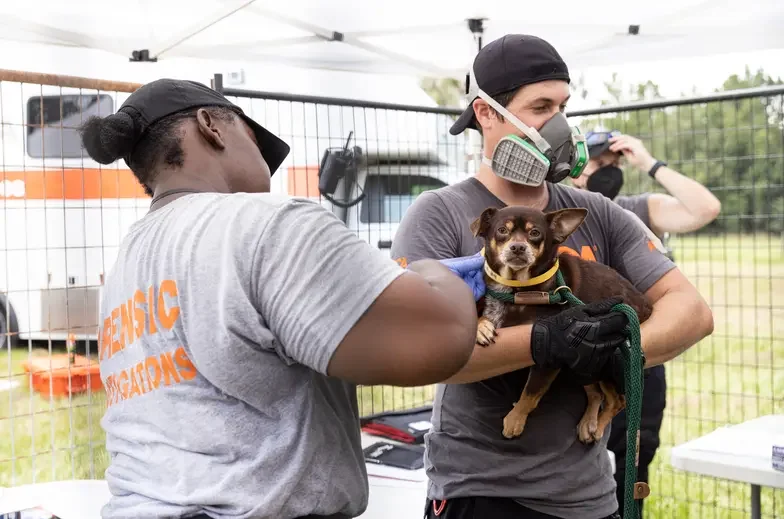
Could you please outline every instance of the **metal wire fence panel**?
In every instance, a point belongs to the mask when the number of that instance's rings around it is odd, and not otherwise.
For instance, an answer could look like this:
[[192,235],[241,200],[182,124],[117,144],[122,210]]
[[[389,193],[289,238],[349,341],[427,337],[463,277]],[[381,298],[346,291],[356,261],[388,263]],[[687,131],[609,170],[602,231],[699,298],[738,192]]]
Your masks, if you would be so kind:
[[[634,106],[575,113],[584,132],[593,128],[615,129],[639,137],[655,157],[665,160],[676,170],[708,187],[722,202],[721,214],[713,223],[698,231],[669,236],[668,244],[681,271],[696,285],[714,312],[715,332],[682,356],[666,364],[667,382],[667,405],[661,431],[661,446],[650,470],[652,495],[646,502],[645,512],[648,517],[749,517],[749,486],[693,475],[673,469],[669,461],[672,447],[722,427],[760,416],[784,413],[784,300],[780,295],[784,289],[784,140],[783,88],[758,89],[672,103],[647,103]],[[665,188],[641,172],[627,169],[623,194],[666,193]],[[784,514],[784,490],[762,489],[762,516],[777,517]]]
[[112,114],[136,85],[130,84],[0,70],[0,303],[0,486],[73,478],[102,478],[107,462],[100,422],[106,404],[97,369],[96,346],[99,292],[103,274],[111,266],[126,228],[145,213],[148,202],[129,171],[118,166],[101,167],[84,156],[76,129],[88,116]]
[[[110,268],[127,227],[146,213],[149,201],[122,162],[101,168],[82,152],[73,130],[88,116],[115,112],[134,85],[0,71],[0,335],[3,347],[0,380],[0,486],[73,478],[101,478],[108,462],[100,423],[106,400],[87,359],[96,362],[97,297],[103,274]],[[640,137],[651,152],[688,177],[707,185],[723,204],[718,219],[700,231],[668,236],[665,240],[681,270],[695,283],[715,313],[715,333],[667,366],[667,406],[661,432],[661,447],[651,469],[651,497],[646,500],[646,517],[747,517],[750,490],[744,485],[691,475],[670,467],[670,448],[721,426],[784,410],[784,325],[781,292],[784,288],[784,90],[760,89],[701,98],[600,109],[568,114],[585,132],[599,125]],[[217,75],[213,87],[221,90],[250,116],[291,144],[291,154],[273,178],[272,191],[317,199],[367,242],[387,253],[404,212],[422,192],[458,182],[475,173],[479,149],[476,131],[453,137],[448,131],[459,111],[434,107],[418,107],[226,89]],[[361,415],[418,407],[433,402],[434,388],[360,387],[358,394]],[[73,382],[83,373],[85,391],[59,394],[58,377],[31,376],[27,369],[51,371],[61,363]],[[622,194],[663,193],[663,187],[628,167]],[[783,492],[763,488],[762,515],[772,518],[784,514]],[[64,344],[70,338],[77,344],[74,362]]]

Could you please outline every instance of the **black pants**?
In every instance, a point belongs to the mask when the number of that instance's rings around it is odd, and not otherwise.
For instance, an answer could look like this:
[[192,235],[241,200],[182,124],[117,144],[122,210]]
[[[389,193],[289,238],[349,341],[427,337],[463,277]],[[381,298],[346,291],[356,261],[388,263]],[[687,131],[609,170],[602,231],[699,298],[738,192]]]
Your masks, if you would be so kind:
[[[559,519],[553,516],[532,510],[508,498],[469,497],[467,498],[457,498],[441,501],[426,500],[424,519]],[[621,519],[620,514],[616,513],[601,519]]]
[[[660,444],[660,430],[666,405],[666,386],[665,369],[663,365],[659,365],[644,371],[645,375],[640,430],[639,462],[636,481],[649,483],[649,467]],[[614,475],[617,486],[616,491],[621,517],[624,511],[624,502],[626,450],[626,436],[627,428],[625,411],[621,411],[615,418],[612,423],[608,447],[615,454],[616,470]],[[643,500],[639,502],[640,508],[640,518],[642,519]]]

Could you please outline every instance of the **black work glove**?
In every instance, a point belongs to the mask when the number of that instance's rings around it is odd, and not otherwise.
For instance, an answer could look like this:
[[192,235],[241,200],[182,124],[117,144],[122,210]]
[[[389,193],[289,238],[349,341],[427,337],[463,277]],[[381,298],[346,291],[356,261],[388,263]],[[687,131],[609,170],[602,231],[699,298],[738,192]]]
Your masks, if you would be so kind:
[[[621,303],[623,299],[615,297],[596,303],[572,307],[558,314],[537,319],[532,327],[531,344],[532,357],[535,364],[548,369],[567,368],[582,376],[603,378],[607,362],[627,339],[625,332],[628,320],[624,313],[609,310],[615,305]],[[623,366],[623,360],[620,356],[621,370]]]
[[605,365],[601,379],[603,381],[612,383],[619,394],[624,395],[626,390],[625,379],[625,371],[626,361],[619,347],[608,359]]
[[613,385],[619,394],[625,395],[625,360],[621,350],[622,345],[609,354],[605,356],[605,360],[597,366],[595,371],[591,372],[580,372],[572,370],[568,378],[577,385],[584,386],[602,381]]

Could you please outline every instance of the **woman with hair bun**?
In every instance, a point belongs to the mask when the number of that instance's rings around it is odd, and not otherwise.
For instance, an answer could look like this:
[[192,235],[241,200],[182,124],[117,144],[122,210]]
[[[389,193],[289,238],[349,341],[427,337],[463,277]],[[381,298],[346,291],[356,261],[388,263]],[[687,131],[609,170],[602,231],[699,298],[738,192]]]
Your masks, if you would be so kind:
[[412,262],[407,271],[349,231],[336,217],[315,202],[269,194],[270,178],[285,160],[290,148],[218,93],[196,82],[160,79],[135,91],[115,115],[87,120],[82,129],[83,146],[91,157],[104,165],[123,158],[152,199],[149,213],[130,227],[102,289],[99,356],[101,376],[107,395],[107,409],[102,421],[111,462],[105,474],[112,496],[101,512],[104,518],[137,517],[252,518],[355,517],[365,512],[368,496],[367,474],[361,449],[355,384],[425,385],[449,378],[464,365],[473,351],[477,321],[473,294],[465,283],[437,261]]

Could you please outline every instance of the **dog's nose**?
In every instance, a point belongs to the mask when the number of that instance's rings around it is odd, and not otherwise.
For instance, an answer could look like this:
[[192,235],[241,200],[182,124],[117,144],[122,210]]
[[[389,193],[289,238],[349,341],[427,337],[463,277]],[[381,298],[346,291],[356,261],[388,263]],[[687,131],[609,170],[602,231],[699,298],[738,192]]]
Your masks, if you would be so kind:
[[526,248],[526,244],[525,244],[521,242],[515,242],[517,243],[511,243],[509,246],[510,251],[515,254],[520,254],[524,252]]

